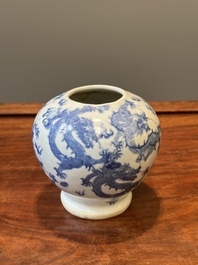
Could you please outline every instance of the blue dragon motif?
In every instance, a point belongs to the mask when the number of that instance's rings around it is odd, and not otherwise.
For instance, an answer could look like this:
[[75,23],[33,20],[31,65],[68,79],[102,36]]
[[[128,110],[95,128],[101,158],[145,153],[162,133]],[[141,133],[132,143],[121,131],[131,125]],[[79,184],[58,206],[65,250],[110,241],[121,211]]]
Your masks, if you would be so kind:
[[[96,112],[101,113],[108,110],[108,105],[94,107],[89,105],[71,110],[66,109],[61,107],[67,103],[65,99],[61,99],[61,97],[57,97],[59,106],[58,111],[52,107],[48,107],[46,111],[42,116],[42,122],[44,127],[49,131],[48,136],[49,145],[53,155],[57,158],[58,162],[56,167],[54,167],[55,174],[48,174],[52,181],[64,187],[68,187],[69,184],[64,180],[67,178],[66,170],[78,169],[76,168],[86,167],[90,174],[83,178],[81,185],[85,187],[91,187],[93,192],[99,197],[111,199],[107,203],[111,204],[116,203],[116,198],[114,202],[115,190],[118,197],[123,195],[138,185],[142,178],[150,168],[142,169],[141,161],[146,161],[148,158],[157,147],[160,140],[160,127],[154,132],[150,127],[149,120],[145,112],[139,112],[131,113],[131,110],[137,109],[137,105],[140,100],[139,98],[134,98],[133,101],[127,101],[116,111],[109,117],[111,127],[106,128],[102,123],[100,129],[96,134],[93,121],[89,118],[83,116],[84,113],[91,112]],[[122,149],[127,147],[133,154],[137,154],[137,165],[135,169],[128,163],[120,163],[119,158],[123,156]],[[100,141],[101,138],[105,139],[109,138],[112,147],[111,151],[102,148]],[[96,159],[91,156],[89,150],[94,148],[97,143],[100,151],[101,148],[100,157]],[[65,149],[69,149],[67,154],[61,149],[57,141],[57,134],[62,136],[62,140],[65,144]],[[136,137],[141,137],[144,133],[147,137],[146,141],[141,144],[137,144]],[[34,136],[39,139],[39,130],[36,123],[34,126]],[[35,148],[40,158],[43,150],[40,147],[35,145]],[[85,190],[79,190],[75,193],[83,197],[85,194]],[[56,176],[60,177],[61,181],[56,181]],[[147,110],[152,111],[148,105]],[[111,189],[115,189],[113,193],[110,192]]]
[[84,178],[82,178],[82,185],[92,187],[92,191],[98,196],[104,198],[111,198],[115,197],[115,191],[113,194],[105,192],[102,188],[103,186],[107,186],[109,190],[114,189],[117,191],[116,196],[120,196],[128,192],[137,185],[141,181],[132,182],[137,178],[137,174],[140,172],[141,166],[135,169],[134,169],[128,164],[122,164],[116,161],[122,154],[121,150],[118,149],[106,156],[106,160],[103,165],[102,168],[98,169],[92,168],[92,173],[88,175]]
[[[79,115],[88,112],[96,111],[95,107],[86,106],[80,109],[78,108],[72,111],[68,111],[67,109],[61,109],[60,107],[54,116],[53,108],[48,108],[46,112],[43,115],[43,126],[50,131],[48,135],[49,143],[51,150],[54,155],[59,161],[58,167],[55,167],[56,173],[60,178],[66,178],[66,175],[63,171],[84,166],[89,169],[95,165],[104,161],[107,154],[106,150],[101,150],[101,158],[97,159],[92,158],[90,155],[86,154],[86,149],[93,148],[94,142],[98,144],[98,138],[95,132],[92,120],[84,117],[79,117]],[[67,144],[66,148],[71,150],[71,156],[68,156],[62,153],[58,147],[56,141],[56,136],[58,132],[62,134],[63,138],[62,140]],[[109,137],[112,135],[112,131],[108,135],[106,131],[105,133],[99,137]],[[76,141],[75,134],[80,140],[81,141]],[[102,111],[102,109],[99,110]]]
[[[153,131],[149,126],[148,119],[145,113],[143,112],[140,114],[137,113],[132,115],[128,109],[129,103],[127,102],[121,106],[119,110],[112,115],[111,119],[111,123],[117,130],[117,136],[116,134],[114,145],[118,147],[123,145],[123,138],[125,143],[125,144],[133,154],[138,154],[136,162],[140,162],[143,159],[145,162],[151,154],[156,148],[160,140],[160,129],[159,125],[157,131]],[[147,139],[144,143],[140,144],[136,144],[135,138],[144,134],[145,132],[147,135]]]

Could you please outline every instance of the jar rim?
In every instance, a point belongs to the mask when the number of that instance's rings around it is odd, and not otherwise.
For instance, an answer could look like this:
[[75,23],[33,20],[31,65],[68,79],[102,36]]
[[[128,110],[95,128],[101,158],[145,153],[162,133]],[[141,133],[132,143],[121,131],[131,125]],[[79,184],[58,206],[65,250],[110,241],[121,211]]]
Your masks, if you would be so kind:
[[[126,93],[126,91],[119,87],[114,86],[110,85],[99,84],[95,84],[93,85],[87,85],[74,88],[70,90],[66,93],[67,98],[72,101],[79,104],[85,105],[92,105],[96,106],[100,105],[113,104],[123,100],[124,97]],[[102,103],[86,103],[77,100],[73,100],[71,97],[76,94],[81,94],[87,92],[97,92],[111,92],[119,94],[120,96],[118,99]]]

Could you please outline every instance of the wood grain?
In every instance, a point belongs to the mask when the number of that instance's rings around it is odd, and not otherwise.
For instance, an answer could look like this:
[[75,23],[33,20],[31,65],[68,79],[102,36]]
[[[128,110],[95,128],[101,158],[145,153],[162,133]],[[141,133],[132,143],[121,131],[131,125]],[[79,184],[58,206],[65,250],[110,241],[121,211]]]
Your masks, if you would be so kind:
[[[190,112],[190,113],[194,112],[198,112],[198,101],[187,101],[189,102],[184,101],[180,101],[176,102],[177,101],[171,102],[166,101],[162,102],[149,102],[150,104],[154,109],[157,113],[173,113]],[[45,103],[9,103],[7,104],[4,103],[0,104],[0,115],[22,115],[20,114],[27,115],[34,115],[41,109],[44,104]]]
[[181,265],[198,265],[198,165],[197,161],[198,155],[198,112],[194,111],[190,112],[187,102],[185,108],[188,111],[181,113],[167,111],[174,108],[170,102],[166,109],[159,115],[162,129],[162,141],[159,155],[153,167],[142,183],[133,193],[133,201],[127,211],[119,216],[110,219],[98,221],[85,220],[72,216],[64,210],[59,199],[60,191],[44,174],[37,161],[34,154],[31,141],[31,129],[34,117],[33,113],[40,105],[35,104],[34,111],[30,108],[29,115],[13,115],[9,113],[0,117],[0,144],[1,148],[0,157],[0,264],[10,265],[19,264],[97,264],[120,265],[124,264]]

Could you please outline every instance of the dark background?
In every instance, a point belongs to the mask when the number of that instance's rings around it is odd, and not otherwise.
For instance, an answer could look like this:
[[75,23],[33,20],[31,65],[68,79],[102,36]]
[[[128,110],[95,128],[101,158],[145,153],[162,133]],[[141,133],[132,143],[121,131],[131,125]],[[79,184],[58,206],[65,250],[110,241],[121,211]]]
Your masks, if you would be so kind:
[[0,102],[44,102],[57,95],[74,87],[89,84],[107,84],[119,86],[136,94],[150,101],[173,100],[189,100],[198,99],[198,0],[168,0],[164,1],[156,0],[119,0],[37,0],[0,0]]

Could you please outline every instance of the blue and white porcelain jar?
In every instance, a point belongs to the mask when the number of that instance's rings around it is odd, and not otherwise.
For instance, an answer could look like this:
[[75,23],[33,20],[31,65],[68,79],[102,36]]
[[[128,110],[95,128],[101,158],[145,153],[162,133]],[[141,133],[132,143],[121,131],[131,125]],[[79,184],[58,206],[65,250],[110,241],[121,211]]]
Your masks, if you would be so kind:
[[105,85],[92,85],[75,88],[52,99],[38,112],[33,125],[33,144],[35,152],[41,166],[46,174],[61,190],[61,200],[64,207],[71,213],[82,218],[95,219],[102,219],[115,216],[125,211],[130,204],[132,197],[132,191],[142,180],[151,167],[157,155],[160,142],[160,124],[156,114],[150,105],[138,96],[117,87]]

